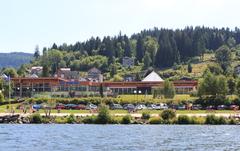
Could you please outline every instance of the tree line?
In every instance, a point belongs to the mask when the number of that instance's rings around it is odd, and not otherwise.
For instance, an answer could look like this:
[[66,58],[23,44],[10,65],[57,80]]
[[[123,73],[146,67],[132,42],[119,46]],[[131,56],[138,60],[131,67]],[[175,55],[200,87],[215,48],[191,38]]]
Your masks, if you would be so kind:
[[[223,45],[227,45],[230,47],[240,43],[240,29],[236,28],[233,31],[228,28],[224,28],[194,27],[187,27],[183,29],[166,29],[162,28],[160,29],[156,28],[148,30],[144,30],[139,33],[131,35],[130,37],[121,34],[121,32],[116,36],[113,37],[107,36],[102,39],[98,37],[95,38],[93,37],[89,39],[84,42],[78,42],[69,45],[65,43],[61,45],[54,44],[48,49],[54,50],[58,50],[66,52],[78,52],[82,55],[87,56],[96,56],[94,55],[106,56],[108,60],[108,65],[112,64],[116,58],[120,62],[124,56],[135,58],[135,63],[144,63],[146,67],[150,66],[160,68],[170,67],[176,64],[187,61],[191,58],[197,56],[202,56],[206,51],[210,50],[214,51]],[[45,47],[43,51],[48,50]]]

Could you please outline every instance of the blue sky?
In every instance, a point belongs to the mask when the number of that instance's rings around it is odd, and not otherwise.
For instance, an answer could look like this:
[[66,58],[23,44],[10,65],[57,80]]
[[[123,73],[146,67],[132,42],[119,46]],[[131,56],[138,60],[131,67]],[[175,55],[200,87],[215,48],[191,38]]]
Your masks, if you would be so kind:
[[239,11],[240,1],[236,0],[0,0],[0,52],[11,52],[15,51],[34,52],[35,46],[39,45],[40,49],[45,46],[49,47],[55,42],[60,45],[65,42],[68,44],[73,44],[77,41],[84,41],[88,39],[92,36],[96,37],[97,36],[103,37],[108,35],[112,36],[117,35],[121,30],[123,34],[130,35],[139,31],[155,27],[176,28],[183,28],[186,26],[192,25],[194,26],[201,25],[212,27],[229,27],[233,29],[237,26],[240,27]]

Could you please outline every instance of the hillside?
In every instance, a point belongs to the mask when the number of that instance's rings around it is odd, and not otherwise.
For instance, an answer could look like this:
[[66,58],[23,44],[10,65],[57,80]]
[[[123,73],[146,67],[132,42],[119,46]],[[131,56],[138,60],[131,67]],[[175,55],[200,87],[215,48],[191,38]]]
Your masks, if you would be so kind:
[[[221,29],[204,27],[185,27],[187,28],[174,30],[168,29],[159,29],[155,28],[151,30],[144,30],[139,33],[128,36],[120,34],[113,37],[108,36],[101,39],[98,37],[93,37],[86,41],[73,44],[68,44],[64,43],[61,45],[53,44],[51,48],[44,47],[40,56],[39,50],[35,52],[35,58],[28,66],[43,66],[44,70],[44,76],[50,76],[55,74],[59,68],[71,68],[72,71],[77,71],[84,75],[90,69],[94,67],[99,68],[104,75],[104,80],[121,81],[127,75],[135,76],[139,80],[151,70],[154,70],[159,73],[162,78],[175,80],[184,77],[190,77],[196,79],[200,78],[205,70],[209,65],[218,67],[211,67],[214,68],[222,68],[220,73],[224,74],[233,75],[233,67],[239,64],[240,58],[240,29],[231,30],[223,28]],[[230,54],[232,54],[228,61],[223,64],[217,64],[215,56],[216,53],[220,48],[228,54],[219,55],[217,56],[223,56]],[[127,66],[122,62],[127,59]],[[191,67],[191,72],[187,69]],[[226,58],[220,57],[221,60]]]
[[33,58],[33,54],[27,53],[18,52],[15,52],[11,53],[0,53],[0,68],[5,67],[14,67],[16,68],[23,64],[29,63]]

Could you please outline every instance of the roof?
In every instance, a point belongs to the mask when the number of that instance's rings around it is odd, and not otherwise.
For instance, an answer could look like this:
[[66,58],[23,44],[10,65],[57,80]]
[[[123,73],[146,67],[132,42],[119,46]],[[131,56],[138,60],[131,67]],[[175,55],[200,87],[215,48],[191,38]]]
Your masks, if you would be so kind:
[[69,68],[60,68],[60,71],[71,71],[71,69]]
[[32,69],[30,70],[36,70],[34,69],[41,70],[44,68],[41,66],[34,66],[30,68]]
[[101,71],[98,69],[94,67],[92,68],[87,72],[90,73],[97,73],[101,74]]
[[145,82],[160,82],[164,81],[156,72],[152,71],[150,74],[145,77],[142,81]]
[[39,77],[35,74],[30,75],[31,78],[37,78]]

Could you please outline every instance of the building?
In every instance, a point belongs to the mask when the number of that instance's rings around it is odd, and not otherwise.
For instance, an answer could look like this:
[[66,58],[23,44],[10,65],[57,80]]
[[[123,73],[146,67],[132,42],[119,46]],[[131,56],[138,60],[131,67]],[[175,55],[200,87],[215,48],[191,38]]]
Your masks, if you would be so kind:
[[78,71],[71,71],[71,69],[69,68],[61,68],[56,72],[58,73],[54,76],[57,77],[64,79],[79,79],[80,78],[79,73]]
[[126,57],[124,57],[122,61],[122,65],[125,67],[130,67],[134,66],[134,58]]
[[95,68],[91,68],[88,72],[87,75],[87,79],[92,82],[103,82],[103,75],[102,75],[100,70],[94,67]]
[[[75,92],[76,96],[81,94],[90,92],[95,93],[99,93],[99,88],[101,84],[105,91],[109,94],[135,94],[135,92],[140,92],[143,94],[152,94],[152,89],[156,88],[163,87],[164,82],[162,78],[154,72],[152,72],[141,81],[135,81],[115,82],[111,82],[107,81],[103,82],[95,81],[91,81],[83,79],[66,79],[58,77],[50,77],[42,78],[44,77],[36,78],[31,77],[25,78],[19,77],[10,79],[13,81],[13,86],[14,96],[22,97],[27,96],[29,97],[36,93],[47,92],[58,95],[60,94],[64,94],[68,97],[69,92]],[[177,94],[187,94],[197,89],[198,82],[193,80],[180,80],[176,81],[173,81],[174,86]],[[90,71],[90,76],[93,78],[97,78],[94,76],[99,75],[100,71],[95,69]],[[96,74],[96,75],[92,76],[91,74]]]
[[31,66],[30,73],[31,75],[35,75],[34,74],[38,76],[41,76],[42,75],[43,67],[41,66],[33,66],[32,68]]

